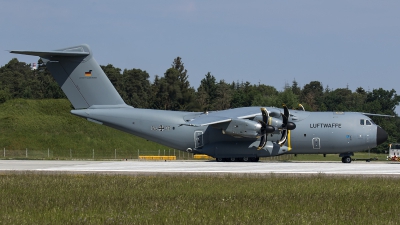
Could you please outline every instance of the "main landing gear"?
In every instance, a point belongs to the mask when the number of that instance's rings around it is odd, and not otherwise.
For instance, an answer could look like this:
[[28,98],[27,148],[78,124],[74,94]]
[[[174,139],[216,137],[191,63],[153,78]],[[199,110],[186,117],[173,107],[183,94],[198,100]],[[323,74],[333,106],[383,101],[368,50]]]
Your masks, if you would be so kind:
[[341,157],[342,157],[342,163],[351,163],[352,161],[351,155],[352,156],[354,156],[354,153],[352,152],[348,152],[346,153],[342,153],[338,156]]
[[342,162],[345,163],[351,163],[352,160],[350,156],[345,156],[347,157],[342,157]]
[[216,158],[216,161],[219,162],[257,162],[259,161],[259,157],[244,157],[242,158]]

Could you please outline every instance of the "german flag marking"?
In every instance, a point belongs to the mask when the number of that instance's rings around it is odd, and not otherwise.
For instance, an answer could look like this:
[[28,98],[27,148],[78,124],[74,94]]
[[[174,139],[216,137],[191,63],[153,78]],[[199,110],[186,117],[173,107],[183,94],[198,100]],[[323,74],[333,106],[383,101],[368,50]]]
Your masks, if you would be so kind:
[[85,76],[87,76],[87,77],[92,75],[92,70],[87,71],[89,72],[85,72]]

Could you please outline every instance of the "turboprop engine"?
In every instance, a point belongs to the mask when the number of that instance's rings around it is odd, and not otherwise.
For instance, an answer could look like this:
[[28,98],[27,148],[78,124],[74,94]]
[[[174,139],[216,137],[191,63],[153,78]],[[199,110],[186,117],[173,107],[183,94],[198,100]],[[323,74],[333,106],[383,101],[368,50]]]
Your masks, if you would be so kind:
[[233,119],[229,124],[227,128],[221,131],[225,134],[231,135],[235,137],[256,138],[257,138],[261,135],[261,131],[262,125],[258,122],[252,120],[244,119]]
[[272,133],[276,130],[280,130],[281,132],[281,137],[279,141],[276,143],[278,144],[282,147],[285,143],[287,139],[287,135],[289,130],[292,130],[296,128],[296,125],[292,122],[288,122],[290,114],[288,109],[286,105],[284,104],[283,103],[284,113],[283,115],[282,112],[280,116],[282,119],[275,117],[270,117],[269,113],[266,108],[261,108],[262,115],[263,119],[262,122],[260,119],[259,123],[261,124],[261,138],[260,143],[257,149],[257,150],[261,150],[266,145],[267,141],[267,134]]
[[288,121],[290,116],[289,111],[285,105],[283,105],[284,109],[284,113],[277,114],[273,116],[270,116],[266,108],[261,108],[262,120],[257,121],[245,119],[232,119],[226,127],[222,128],[222,133],[230,135],[239,138],[261,138],[260,143],[257,149],[260,150],[266,145],[267,141],[267,134],[277,132],[281,132],[281,139],[276,143],[282,147],[286,143],[288,131],[296,128],[296,125],[292,122]]

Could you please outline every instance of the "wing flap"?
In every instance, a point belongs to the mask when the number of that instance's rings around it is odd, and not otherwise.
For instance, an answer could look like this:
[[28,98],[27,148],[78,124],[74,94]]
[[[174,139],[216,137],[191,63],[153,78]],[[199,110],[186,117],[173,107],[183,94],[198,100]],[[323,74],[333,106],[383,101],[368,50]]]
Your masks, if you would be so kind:
[[228,122],[229,122],[232,120],[231,118],[218,116],[206,115],[208,116],[204,116],[196,118],[192,120],[185,124],[184,125],[200,127],[198,126],[204,126],[221,123]]
[[258,107],[244,107],[246,108],[241,108],[231,109],[219,111],[215,111],[207,113],[204,113],[193,118],[186,123],[181,125],[196,126],[203,126],[219,124],[229,122],[235,119],[251,119],[261,114]]

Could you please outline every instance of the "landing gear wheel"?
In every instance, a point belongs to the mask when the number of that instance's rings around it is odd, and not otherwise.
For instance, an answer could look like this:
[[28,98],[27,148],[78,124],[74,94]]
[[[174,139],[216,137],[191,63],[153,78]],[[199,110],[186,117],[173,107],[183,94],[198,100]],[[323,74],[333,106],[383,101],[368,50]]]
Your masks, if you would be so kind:
[[351,163],[352,161],[352,160],[350,156],[345,156],[347,157],[343,157],[342,160],[343,163]]
[[242,160],[244,162],[249,162],[251,160],[247,157],[243,157]]
[[222,158],[216,158],[216,161],[219,162],[224,162],[224,159]]
[[231,162],[235,162],[236,160],[236,158],[229,158],[228,161]]
[[251,160],[249,161],[254,162],[258,162],[259,161],[259,157],[253,157],[249,159]]

